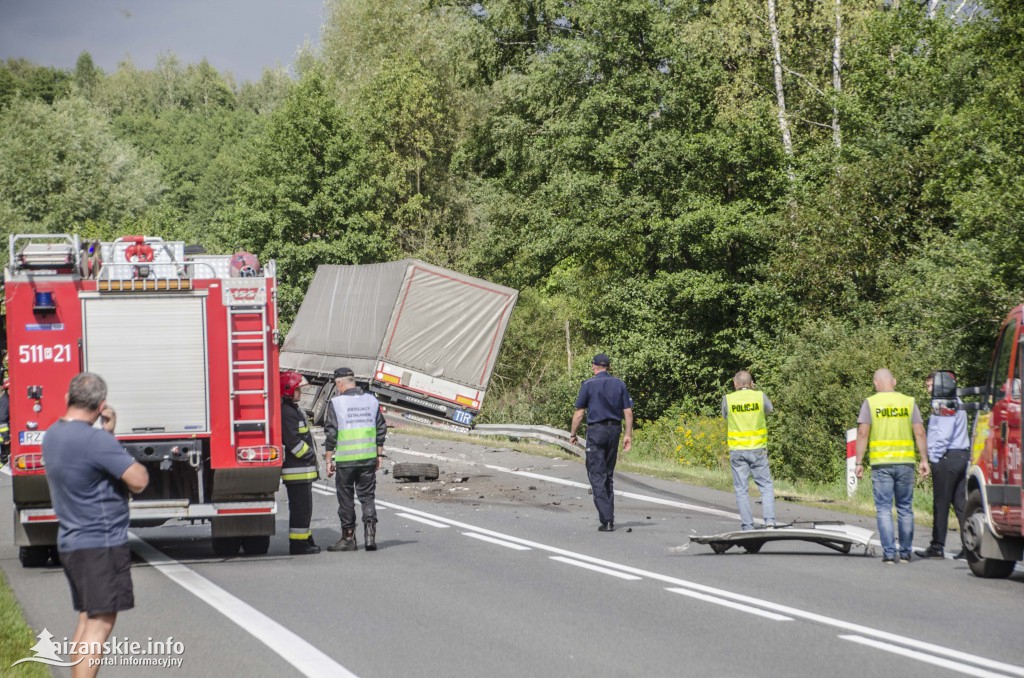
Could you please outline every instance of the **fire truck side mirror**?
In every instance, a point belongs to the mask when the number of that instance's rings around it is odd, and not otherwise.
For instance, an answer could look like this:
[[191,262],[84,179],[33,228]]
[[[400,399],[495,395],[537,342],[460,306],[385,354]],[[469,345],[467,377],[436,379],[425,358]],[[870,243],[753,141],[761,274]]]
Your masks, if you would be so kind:
[[934,374],[931,397],[934,399],[955,399],[957,394],[956,382],[956,378],[954,373],[950,371],[939,371]]

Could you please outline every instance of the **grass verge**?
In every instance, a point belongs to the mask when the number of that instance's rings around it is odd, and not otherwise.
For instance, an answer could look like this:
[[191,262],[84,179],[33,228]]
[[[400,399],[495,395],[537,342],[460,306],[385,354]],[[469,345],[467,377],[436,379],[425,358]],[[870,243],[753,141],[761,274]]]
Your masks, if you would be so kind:
[[22,658],[34,656],[30,648],[35,645],[37,639],[25,619],[22,611],[2,571],[0,571],[0,674],[14,676],[21,678],[48,678],[50,673],[47,667],[39,663],[29,662],[11,668],[12,664]]

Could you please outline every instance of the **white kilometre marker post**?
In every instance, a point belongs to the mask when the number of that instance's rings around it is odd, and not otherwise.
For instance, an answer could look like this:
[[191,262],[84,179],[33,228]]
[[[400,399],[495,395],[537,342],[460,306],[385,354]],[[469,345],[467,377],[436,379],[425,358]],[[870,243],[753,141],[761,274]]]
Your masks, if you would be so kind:
[[852,497],[856,492],[858,484],[858,479],[856,475],[856,449],[857,429],[853,428],[846,431],[847,490],[848,497]]

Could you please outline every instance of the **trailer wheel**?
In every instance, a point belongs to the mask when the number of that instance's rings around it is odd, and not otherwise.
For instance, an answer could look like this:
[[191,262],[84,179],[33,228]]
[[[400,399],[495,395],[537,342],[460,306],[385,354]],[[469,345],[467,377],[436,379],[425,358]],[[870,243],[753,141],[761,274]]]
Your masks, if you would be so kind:
[[222,537],[212,539],[212,544],[215,555],[222,557],[232,557],[237,555],[242,545],[242,537]]
[[42,567],[46,565],[50,556],[50,546],[24,546],[19,548],[19,560],[22,566],[26,568],[31,568]]
[[395,463],[391,473],[396,480],[410,480],[414,481],[431,480],[436,480],[439,476],[439,468],[436,464],[422,463]]
[[241,549],[248,555],[264,555],[269,551],[270,540],[270,536],[250,536],[241,538]]
[[60,567],[61,563],[59,551],[57,546],[50,546],[49,549],[49,556],[52,563],[55,567]]
[[980,557],[979,553],[981,545],[983,530],[986,529],[984,512],[980,491],[976,489],[970,492],[966,505],[964,522],[961,537],[969,567],[974,575],[980,578],[1005,578],[1011,575],[1017,562]]

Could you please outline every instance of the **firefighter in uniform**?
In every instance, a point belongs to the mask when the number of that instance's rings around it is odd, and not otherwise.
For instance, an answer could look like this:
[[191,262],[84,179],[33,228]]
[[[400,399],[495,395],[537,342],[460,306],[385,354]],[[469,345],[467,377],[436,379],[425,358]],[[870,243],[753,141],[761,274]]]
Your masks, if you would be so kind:
[[304,413],[297,403],[300,398],[300,387],[305,380],[299,373],[288,371],[280,374],[282,426],[285,452],[282,467],[282,480],[287,490],[289,505],[289,550],[292,555],[318,554],[321,549],[315,544],[310,527],[313,507],[312,483],[319,478],[315,446],[308,422]]
[[734,375],[733,384],[735,390],[724,397],[722,403],[722,415],[727,424],[727,438],[736,499],[741,518],[741,530],[754,530],[753,516],[748,493],[749,480],[751,475],[761,494],[762,500],[762,513],[765,527],[774,527],[776,523],[773,485],[767,453],[767,437],[766,415],[773,412],[773,405],[764,393],[753,388],[752,376],[748,371],[742,370]]
[[8,462],[11,448],[11,440],[9,422],[10,416],[9,397],[8,393],[10,386],[10,382],[8,378],[4,378],[2,385],[2,393],[0,393],[0,466],[4,465]]
[[342,536],[338,542],[328,547],[328,551],[353,551],[357,549],[355,533],[356,519],[353,495],[358,495],[361,504],[366,551],[375,551],[377,547],[375,539],[377,519],[374,500],[376,481],[376,471],[380,468],[387,428],[377,398],[356,386],[354,372],[349,368],[343,367],[334,370],[335,384],[338,395],[332,398],[326,412],[324,428],[328,478],[337,472],[336,489],[339,505],[338,514],[341,522]]

